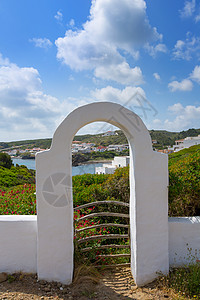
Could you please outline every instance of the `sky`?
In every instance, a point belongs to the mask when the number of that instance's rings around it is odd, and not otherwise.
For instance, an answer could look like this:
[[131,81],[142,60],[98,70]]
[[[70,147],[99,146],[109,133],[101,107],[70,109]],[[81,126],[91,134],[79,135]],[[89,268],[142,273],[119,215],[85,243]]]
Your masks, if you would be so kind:
[[[118,103],[132,110],[140,116],[148,129],[175,131],[180,131],[192,128],[200,128],[200,0],[86,0],[28,0],[0,0],[0,141],[9,141],[52,137],[55,130],[64,118],[73,110],[78,107],[92,102],[109,101]],[[93,134],[111,129],[108,124],[94,123],[81,129],[80,134],[89,133]]]

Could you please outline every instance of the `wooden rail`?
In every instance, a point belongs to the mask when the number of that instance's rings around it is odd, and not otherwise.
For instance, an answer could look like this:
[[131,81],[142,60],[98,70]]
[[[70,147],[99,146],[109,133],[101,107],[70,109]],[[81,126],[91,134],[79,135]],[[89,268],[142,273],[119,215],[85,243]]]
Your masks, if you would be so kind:
[[110,217],[108,216],[118,217],[125,218],[129,218],[129,214],[111,213],[113,212],[101,212],[99,213],[94,213],[87,215],[86,215],[75,220],[75,222],[79,222],[78,221],[90,218],[99,217],[105,216]]
[[120,248],[118,249],[125,248],[130,248],[130,246],[128,245],[121,245],[111,244],[109,245],[104,245],[92,247],[88,247],[81,249],[81,252],[85,252],[99,249],[103,249],[116,248]]
[[132,255],[128,254],[105,254],[101,255],[97,255],[98,258],[104,258],[109,257],[110,258],[125,257],[129,257]]
[[81,209],[97,205],[104,204],[112,204],[124,206],[129,207],[129,203],[127,203],[119,201],[106,200],[104,201],[98,201],[90,203],[88,203],[83,205],[77,206],[79,207],[74,207],[74,209],[75,211]]
[[126,267],[130,266],[130,263],[123,263],[121,264],[117,264],[103,265],[95,265],[95,267],[100,268],[107,268],[122,267]]
[[81,232],[85,230],[89,230],[95,228],[110,227],[112,226],[113,227],[129,228],[129,225],[123,224],[107,223],[103,223],[105,224],[100,224],[94,225],[87,227],[79,229],[75,229],[76,234],[77,233]]
[[82,243],[93,240],[110,239],[117,239],[122,238],[120,239],[127,238],[128,240],[129,236],[128,234],[123,235],[119,234],[108,234],[106,235],[97,235],[84,238],[78,240],[77,243]]

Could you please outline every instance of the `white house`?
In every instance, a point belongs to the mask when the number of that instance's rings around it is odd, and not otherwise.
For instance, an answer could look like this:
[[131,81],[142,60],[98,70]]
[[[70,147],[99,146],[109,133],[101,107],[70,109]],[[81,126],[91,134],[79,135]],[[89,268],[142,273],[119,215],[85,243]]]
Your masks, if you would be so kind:
[[103,164],[103,166],[101,167],[96,167],[95,169],[95,173],[98,174],[113,174],[116,169],[116,168],[120,167],[124,167],[128,166],[130,161],[130,157],[128,156],[115,156],[113,162],[109,164]]
[[179,151],[185,148],[188,148],[192,146],[200,144],[200,135],[199,135],[195,137],[187,137],[184,139],[179,140],[175,141],[175,145],[173,145],[173,147],[168,150],[173,150],[175,152]]

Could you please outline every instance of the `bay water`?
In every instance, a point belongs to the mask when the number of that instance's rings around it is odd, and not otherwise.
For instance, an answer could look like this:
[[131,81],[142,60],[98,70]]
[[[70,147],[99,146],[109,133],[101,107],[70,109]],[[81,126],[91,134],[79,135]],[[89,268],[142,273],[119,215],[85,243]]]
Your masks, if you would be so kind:
[[[104,164],[100,163],[92,163],[90,164],[85,164],[77,166],[73,166],[72,169],[72,176],[86,174],[86,173],[95,174],[95,167],[100,167]],[[16,164],[20,165],[24,165],[27,166],[28,169],[36,169],[35,164],[35,160],[33,159],[19,159],[13,158],[12,160],[15,166]]]

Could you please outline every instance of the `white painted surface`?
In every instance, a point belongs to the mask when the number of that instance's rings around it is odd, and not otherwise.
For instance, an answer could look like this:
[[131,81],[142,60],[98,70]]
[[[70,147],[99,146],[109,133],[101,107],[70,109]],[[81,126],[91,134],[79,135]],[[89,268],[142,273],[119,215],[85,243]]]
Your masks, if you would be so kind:
[[190,263],[190,262],[195,261],[200,258],[200,217],[181,217],[177,218],[169,218],[169,248],[170,266],[179,266]]
[[14,216],[6,216],[2,215],[4,216],[0,216],[0,272],[12,273],[21,271],[26,272],[37,273],[37,264],[36,255],[37,249],[36,245],[37,241],[37,216],[28,216],[23,215],[19,216],[18,215]]
[[128,156],[115,156],[111,163],[110,164],[106,164],[104,163],[102,167],[96,167],[95,169],[95,173],[98,174],[113,174],[115,172],[116,168],[121,167],[125,167],[129,165],[130,161],[130,157]]
[[[21,271],[26,272],[36,273],[37,269],[36,257],[37,245],[37,241],[36,237],[37,233],[37,216],[26,216],[0,216],[0,273],[3,272],[12,273]],[[196,261],[196,259],[200,259],[200,217],[182,217],[180,218],[169,218],[169,262],[171,267],[177,267],[186,265],[191,262]]]
[[[79,129],[92,122],[99,121],[107,122],[120,128],[125,134],[128,140],[130,147],[130,224],[131,246],[131,268],[136,283],[139,287],[151,281],[158,275],[157,272],[167,273],[169,268],[168,249],[168,195],[167,191],[168,181],[168,169],[167,156],[159,153],[153,152],[152,147],[151,139],[148,131],[141,119],[131,111],[118,104],[106,102],[100,102],[86,105],[75,110],[63,121],[57,129],[53,137],[51,149],[43,152],[36,155],[36,165],[38,226],[38,234],[37,267],[39,279],[53,280],[68,284],[72,282],[73,268],[73,202],[71,190],[72,185],[71,174],[72,167],[71,160],[71,144],[74,136]],[[59,176],[55,174],[65,175],[65,183],[50,187],[49,180]],[[58,203],[63,204],[63,207],[56,207]],[[63,203],[58,199],[63,198]],[[55,188],[55,193],[51,192]],[[62,192],[65,187],[66,192]],[[55,199],[55,194],[59,196]]]
[[101,166],[103,167],[95,167],[95,174],[113,174],[116,169],[115,167],[109,166],[110,167],[106,166]]
[[112,166],[117,167],[115,168],[120,167],[125,167],[129,165],[130,161],[130,157],[128,156],[115,156],[113,161],[112,162]]

